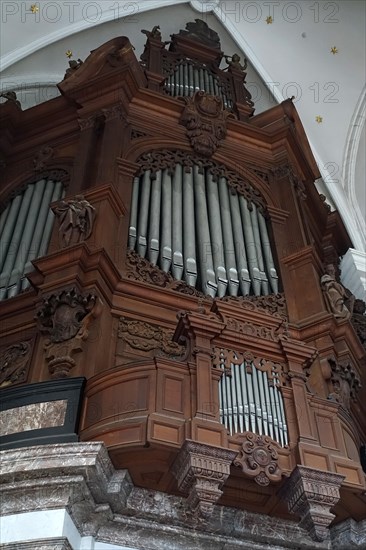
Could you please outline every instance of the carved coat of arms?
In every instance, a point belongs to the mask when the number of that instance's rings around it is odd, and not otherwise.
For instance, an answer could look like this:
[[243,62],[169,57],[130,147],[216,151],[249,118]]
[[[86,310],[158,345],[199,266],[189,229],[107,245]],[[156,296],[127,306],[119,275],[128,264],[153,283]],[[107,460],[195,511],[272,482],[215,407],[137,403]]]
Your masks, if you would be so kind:
[[226,125],[226,121],[229,116],[234,116],[230,112],[224,109],[220,98],[198,90],[192,97],[183,97],[186,105],[181,116],[180,122],[186,127],[188,137],[194,150],[199,154],[207,157],[212,156],[226,135],[227,131]]

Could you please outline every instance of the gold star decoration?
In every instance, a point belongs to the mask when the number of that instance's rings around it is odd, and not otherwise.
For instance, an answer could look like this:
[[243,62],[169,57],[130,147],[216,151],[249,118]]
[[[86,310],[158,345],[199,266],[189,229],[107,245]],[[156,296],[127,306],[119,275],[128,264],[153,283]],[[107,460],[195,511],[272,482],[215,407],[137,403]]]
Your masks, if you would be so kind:
[[335,46],[333,46],[330,51],[333,55],[337,54],[338,52],[338,48]]
[[266,19],[266,23],[268,24],[272,24],[273,22],[273,17],[271,16],[267,16]]
[[32,6],[31,4],[30,10],[33,14],[37,13],[39,11],[39,7],[35,4],[33,4]]
[[67,50],[65,53],[65,54],[69,59],[73,56],[73,52],[71,50]]
[[323,122],[323,117],[319,115],[318,114],[315,118],[316,122],[319,124]]

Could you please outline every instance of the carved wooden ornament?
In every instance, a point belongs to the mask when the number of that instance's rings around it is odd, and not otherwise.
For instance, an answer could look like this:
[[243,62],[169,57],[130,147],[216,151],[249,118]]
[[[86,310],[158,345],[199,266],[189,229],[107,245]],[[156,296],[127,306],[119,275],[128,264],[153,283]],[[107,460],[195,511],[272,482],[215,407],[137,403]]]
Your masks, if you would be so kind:
[[244,440],[240,453],[234,461],[234,465],[242,468],[243,472],[249,477],[254,479],[258,485],[266,486],[273,482],[278,482],[281,480],[282,472],[278,465],[278,454],[277,450],[281,447],[269,437],[255,434],[251,432],[246,432],[243,434]]
[[227,132],[226,123],[227,118],[233,114],[223,108],[222,100],[218,97],[214,96],[202,91],[196,91],[193,97],[183,97],[186,105],[181,116],[180,122],[187,128],[187,135],[195,152],[206,157],[212,156],[222,141],[225,137]]
[[67,376],[76,363],[72,355],[83,350],[83,343],[87,338],[89,333],[88,328],[92,320],[99,315],[101,303],[95,294],[80,294],[74,287],[53,293],[43,299],[43,303],[37,313],[37,317],[41,332],[48,334],[49,338],[45,343],[44,348],[50,373],[55,378],[62,378]]
[[59,221],[59,236],[60,246],[63,248],[84,241],[90,237],[93,227],[95,215],[95,208],[81,195],[77,195],[75,199],[71,199],[59,202],[54,208],[54,212]]

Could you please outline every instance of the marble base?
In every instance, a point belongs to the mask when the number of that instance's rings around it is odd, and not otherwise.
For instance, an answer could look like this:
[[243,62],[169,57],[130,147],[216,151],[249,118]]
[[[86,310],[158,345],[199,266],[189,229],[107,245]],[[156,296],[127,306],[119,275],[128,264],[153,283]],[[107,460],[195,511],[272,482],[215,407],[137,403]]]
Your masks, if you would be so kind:
[[[2,485],[2,513],[4,522],[11,522],[15,514],[41,513],[45,518],[57,512],[65,514],[62,530],[47,531],[42,537],[37,531],[37,546],[31,545],[35,542],[31,527],[27,534],[23,529],[1,543],[4,550],[32,549],[79,550],[83,548],[90,550],[214,550],[280,550],[284,549],[343,550],[366,548],[366,522],[355,523],[350,520],[330,529],[330,538],[322,542],[314,542],[305,530],[296,523],[242,510],[215,505],[209,521],[192,524],[192,517],[186,507],[184,498],[134,487],[127,470],[115,470],[102,442],[47,445],[2,451],[0,455],[0,481]],[[18,516],[18,525],[25,525]]]

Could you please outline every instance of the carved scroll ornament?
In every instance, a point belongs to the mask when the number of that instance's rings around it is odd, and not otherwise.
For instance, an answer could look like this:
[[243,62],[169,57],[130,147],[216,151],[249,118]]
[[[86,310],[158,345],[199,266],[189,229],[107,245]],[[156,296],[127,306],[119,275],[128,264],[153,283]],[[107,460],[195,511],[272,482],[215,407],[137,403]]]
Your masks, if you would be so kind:
[[234,465],[242,468],[243,473],[249,477],[254,479],[256,483],[262,486],[266,486],[273,482],[277,482],[281,480],[282,472],[278,464],[278,449],[281,448],[279,444],[267,436],[255,434],[251,432],[246,432],[243,434],[244,440],[240,453],[234,461]]
[[191,97],[183,97],[186,105],[181,116],[180,122],[187,128],[187,135],[193,148],[197,154],[207,157],[211,157],[219,146],[221,141],[225,138],[227,132],[226,123],[227,118],[233,114],[223,108],[222,100],[218,97],[214,96],[202,91],[198,91]]
[[172,330],[158,326],[142,321],[128,319],[121,317],[119,321],[118,333],[118,337],[128,343],[131,348],[147,352],[154,351],[154,355],[163,357],[167,357],[176,360],[183,360],[186,355],[186,347],[173,341],[174,330]]
[[0,387],[5,387],[14,384],[24,382],[26,379],[31,357],[31,346],[29,342],[21,342],[7,347],[0,351]]
[[75,199],[70,199],[65,201],[61,201],[54,207],[54,212],[59,221],[59,236],[60,246],[63,248],[84,241],[90,237],[93,227],[95,215],[95,208],[81,195],[76,195]]
[[68,376],[70,371],[76,364],[73,355],[83,350],[83,343],[87,338],[89,334],[88,328],[92,320],[100,314],[101,303],[95,294],[81,294],[73,287],[50,295],[44,298],[36,316],[41,331],[49,336],[45,343],[44,348],[50,373],[55,378],[62,378]]

